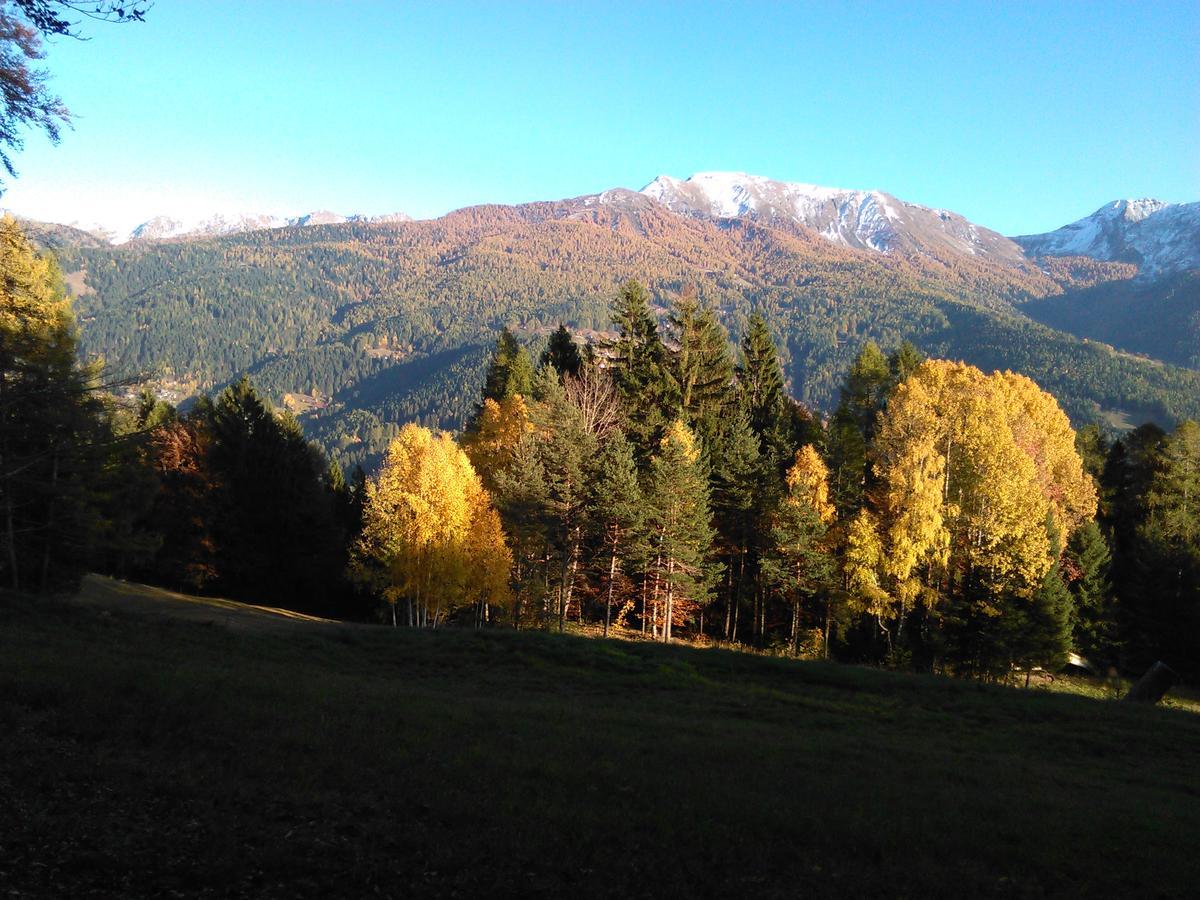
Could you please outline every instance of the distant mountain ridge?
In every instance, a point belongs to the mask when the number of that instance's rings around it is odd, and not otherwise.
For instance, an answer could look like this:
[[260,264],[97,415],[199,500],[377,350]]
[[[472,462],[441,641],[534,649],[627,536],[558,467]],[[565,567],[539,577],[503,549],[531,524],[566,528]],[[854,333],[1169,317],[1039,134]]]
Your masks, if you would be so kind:
[[[250,231],[288,227],[301,227],[358,222],[411,222],[411,217],[399,212],[377,216],[343,215],[326,210],[320,210],[289,217],[267,214],[243,213],[217,213],[201,218],[176,218],[169,215],[158,215],[135,227],[124,240],[131,241],[154,241],[193,238],[216,237]],[[123,243],[121,239],[112,243]]]
[[853,248],[884,253],[932,253],[977,256],[1016,266],[1025,260],[1021,249],[1006,237],[970,222],[957,213],[906,202],[884,192],[830,188],[809,184],[782,182],[758,176],[734,172],[704,172],[682,181],[663,174],[641,190],[673,211],[689,215],[716,218],[749,218],[776,226],[786,222],[814,230],[829,241]]
[[1152,199],[1114,201],[1106,204],[1091,215],[1048,233],[1015,237],[1014,241],[1031,256],[1082,256],[1104,261],[1133,263],[1139,266],[1139,277],[1143,279],[1200,268],[1200,202],[1174,204]]
[[[1046,257],[1082,257],[1104,262],[1136,264],[1140,281],[1200,268],[1200,202],[1174,203],[1151,199],[1110,201],[1091,215],[1049,233],[1007,237],[951,211],[905,201],[883,191],[831,188],[813,184],[780,181],[743,172],[700,172],[683,179],[661,174],[639,191],[617,188],[568,200],[535,202],[502,208],[521,211],[521,215],[593,217],[599,208],[621,212],[634,226],[651,207],[646,200],[678,215],[711,220],[747,220],[772,227],[807,230],[838,246],[888,255],[935,260],[949,264],[962,260],[1038,272],[1037,260]],[[247,212],[227,212],[188,217],[165,214],[151,217],[123,237],[101,229],[73,226],[59,235],[64,242],[76,233],[80,243],[120,243],[212,238],[264,229],[352,223],[401,223],[413,220],[402,212],[376,216],[342,215],[325,209],[294,216]],[[501,206],[486,205],[453,212],[450,216]],[[43,230],[69,227],[32,223]]]

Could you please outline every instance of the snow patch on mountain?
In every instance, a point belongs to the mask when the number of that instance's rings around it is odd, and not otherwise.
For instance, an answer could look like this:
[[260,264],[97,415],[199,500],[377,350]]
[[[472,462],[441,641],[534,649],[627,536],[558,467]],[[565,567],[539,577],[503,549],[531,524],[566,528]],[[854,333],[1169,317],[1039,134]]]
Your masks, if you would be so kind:
[[748,218],[774,225],[791,224],[811,229],[831,242],[854,248],[887,254],[928,255],[943,258],[948,254],[979,256],[1018,266],[1024,261],[1019,248],[1003,236],[977,226],[957,214],[904,202],[882,191],[833,188],[806,183],[784,182],[740,172],[701,172],[683,180],[662,174],[643,189],[642,193],[678,213],[709,218]]
[[1200,203],[1173,204],[1158,200],[1145,198],[1111,201],[1091,215],[1049,233],[1021,236],[1013,238],[1030,256],[1084,256],[1105,261],[1130,262],[1139,265],[1139,278],[1147,278],[1200,267]]
[[352,222],[369,223],[401,222],[412,221],[411,217],[399,212],[375,216],[354,215],[346,216],[326,210],[319,210],[295,216],[232,212],[216,213],[197,218],[178,218],[167,215],[156,216],[135,227],[125,239],[113,242],[136,241],[157,241],[184,238],[216,237],[256,230],[290,227],[304,227]]

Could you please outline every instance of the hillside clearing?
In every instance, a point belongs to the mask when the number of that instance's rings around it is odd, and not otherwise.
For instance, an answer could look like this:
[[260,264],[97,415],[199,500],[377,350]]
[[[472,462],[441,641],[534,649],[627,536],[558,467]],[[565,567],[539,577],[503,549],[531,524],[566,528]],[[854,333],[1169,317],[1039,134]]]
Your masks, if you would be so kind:
[[177,595],[179,609],[207,610],[208,620],[146,614],[161,597],[111,604],[126,585],[91,579],[80,603],[0,605],[0,806],[0,890],[8,896],[435,896],[492,894],[660,896],[664,894],[1034,896],[1189,896],[1200,871],[1192,843],[1200,830],[1199,719],[1187,713],[730,652],[524,633],[347,628],[280,618],[276,627],[246,627],[245,615],[273,622],[271,611],[248,613]]

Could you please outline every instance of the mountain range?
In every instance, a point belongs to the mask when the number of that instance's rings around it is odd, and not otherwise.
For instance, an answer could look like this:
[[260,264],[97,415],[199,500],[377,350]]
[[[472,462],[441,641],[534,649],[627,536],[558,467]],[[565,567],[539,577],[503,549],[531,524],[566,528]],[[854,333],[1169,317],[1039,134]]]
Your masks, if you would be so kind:
[[29,224],[59,254],[75,294],[85,347],[124,369],[152,370],[182,392],[212,390],[246,370],[275,397],[303,411],[311,431],[346,462],[370,459],[404,418],[455,427],[468,414],[495,330],[507,324],[533,344],[561,320],[591,338],[608,328],[607,304],[620,281],[633,277],[647,283],[662,309],[688,283],[717,310],[735,337],[751,308],[765,313],[781,342],[793,394],[818,409],[830,408],[844,366],[868,338],[889,346],[910,338],[925,352],[1025,372],[1056,393],[1077,423],[1099,419],[1116,428],[1151,417],[1165,423],[1200,411],[1200,205],[1120,200],[1052,233],[1008,238],[953,212],[909,202],[880,191],[841,190],[735,173],[700,173],[683,180],[661,175],[639,192],[620,188],[563,200],[464,208],[432,220],[312,217],[213,219],[196,231],[184,222],[150,220],[135,239],[117,247],[71,230]]

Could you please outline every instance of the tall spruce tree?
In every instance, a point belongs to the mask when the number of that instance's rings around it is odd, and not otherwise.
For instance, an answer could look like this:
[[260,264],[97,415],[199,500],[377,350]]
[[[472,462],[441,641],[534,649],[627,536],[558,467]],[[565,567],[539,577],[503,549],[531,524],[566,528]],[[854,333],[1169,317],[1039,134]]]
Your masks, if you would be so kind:
[[1119,637],[1116,605],[1109,577],[1111,555],[1103,534],[1095,521],[1086,523],[1071,536],[1065,556],[1074,577],[1070,585],[1073,598],[1072,632],[1074,645],[1085,657],[1094,662],[1108,665],[1116,663]]
[[316,612],[337,612],[337,600],[342,587],[339,547],[344,543],[334,499],[325,484],[327,465],[320,451],[306,441],[298,422],[289,414],[276,414],[267,400],[261,397],[245,376],[221,393],[210,412],[212,443],[209,460],[216,483],[216,518],[213,527],[217,548],[219,586],[235,597]]
[[759,545],[757,531],[760,520],[757,514],[762,470],[759,440],[753,430],[744,404],[738,402],[722,422],[717,432],[712,452],[711,501],[717,533],[717,549],[725,568],[723,596],[724,608],[723,632],[726,640],[736,641],[740,609],[753,590],[752,583],[756,569],[754,553]]
[[897,382],[902,371],[907,376],[919,363],[913,356],[914,350],[896,351],[893,367],[874,342],[868,342],[856,356],[841,386],[838,406],[833,414],[829,428],[827,452],[835,501],[840,517],[849,518],[862,505],[871,477],[867,452],[874,438],[878,416],[885,403],[888,392]]
[[614,599],[619,596],[616,590],[617,581],[632,560],[637,557],[639,546],[643,540],[642,531],[645,513],[632,446],[621,431],[616,431],[603,445],[590,474],[590,517],[596,529],[601,558],[604,562],[604,635],[609,633]]
[[539,439],[537,444],[547,493],[547,508],[551,524],[551,543],[558,558],[558,573],[556,593],[556,609],[559,631],[564,630],[566,620],[575,600],[575,587],[579,573],[583,543],[588,525],[587,461],[596,453],[596,438],[586,428],[578,409],[570,403],[555,371],[548,367],[537,372],[534,385],[535,404],[531,408],[531,421]]
[[783,418],[786,397],[782,370],[777,349],[766,321],[760,313],[756,312],[751,315],[741,346],[741,357],[737,373],[752,428],[759,437],[761,452],[777,453],[781,448],[780,424]]
[[583,360],[578,347],[570,332],[563,324],[559,324],[558,328],[552,333],[546,348],[540,356],[539,365],[543,367],[548,365],[554,368],[560,377],[569,376],[577,376],[582,368]]
[[710,307],[701,306],[694,292],[686,290],[677,300],[671,315],[672,337],[676,347],[673,357],[673,374],[680,391],[680,409],[685,422],[708,444],[715,436],[718,426],[735,398],[733,390],[734,363],[730,355],[728,334]]
[[518,342],[510,330],[506,326],[499,336],[485,379],[483,400],[490,399],[498,403],[517,394],[528,396],[532,389],[533,365],[527,350]]
[[630,280],[622,286],[613,304],[612,321],[618,333],[617,339],[605,344],[610,356],[610,366],[625,414],[626,431],[634,445],[640,466],[644,468],[656,447],[667,424],[677,412],[679,400],[678,384],[672,376],[670,361],[650,308],[650,296],[638,281]]
[[651,463],[647,515],[651,533],[653,559],[652,566],[653,588],[650,615],[653,628],[663,642],[670,642],[675,625],[702,611],[708,603],[716,572],[709,559],[714,537],[711,521],[708,480],[700,448],[693,434],[680,419],[669,426]]

